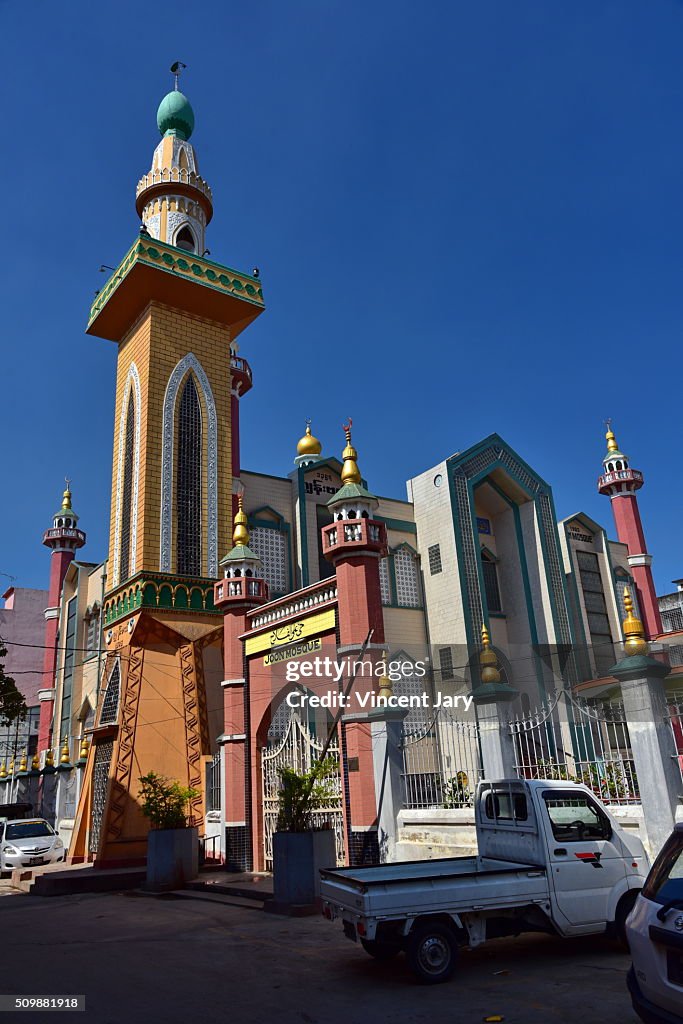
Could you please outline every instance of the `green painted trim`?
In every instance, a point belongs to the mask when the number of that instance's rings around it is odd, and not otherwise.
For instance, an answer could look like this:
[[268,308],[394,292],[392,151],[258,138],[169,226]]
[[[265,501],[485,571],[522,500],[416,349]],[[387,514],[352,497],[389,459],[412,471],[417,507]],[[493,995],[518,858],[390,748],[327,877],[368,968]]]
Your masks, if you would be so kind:
[[382,603],[382,608],[388,608],[401,610],[414,611],[420,611],[424,612],[424,604],[416,605],[401,605],[393,601],[389,603]]
[[390,592],[393,601],[397,602],[397,589],[395,567],[393,553],[390,553],[388,558],[389,568],[389,572]]
[[[490,477],[484,475],[477,486],[487,483],[508,505],[512,509],[525,598],[530,636],[532,645],[539,646],[537,625],[531,590],[530,581],[526,551],[519,507]],[[534,660],[536,678],[540,696],[542,700],[548,696],[542,667],[537,656]],[[485,590],[482,597],[485,601]]]
[[395,519],[386,517],[377,514],[372,517],[376,520],[384,523],[388,529],[396,530],[398,532],[404,532],[413,534],[417,534],[417,525],[413,522]]
[[[468,461],[475,455],[491,446],[498,446],[503,448],[514,457],[521,467],[545,489],[550,490],[550,486],[544,479],[539,476],[499,434],[493,433],[465,451],[452,456],[446,462],[456,466]],[[528,489],[517,480],[521,487],[528,493]],[[503,466],[505,470],[509,473],[509,467]],[[496,464],[503,465],[496,458]]]
[[259,513],[268,512],[275,516],[278,522],[286,522],[285,518],[273,508],[268,505],[264,505],[257,508],[248,513],[249,519],[255,519]]
[[298,478],[299,518],[299,550],[301,553],[301,588],[303,589],[309,585],[308,549],[307,526],[307,508],[304,477],[305,469],[301,466],[297,468]]

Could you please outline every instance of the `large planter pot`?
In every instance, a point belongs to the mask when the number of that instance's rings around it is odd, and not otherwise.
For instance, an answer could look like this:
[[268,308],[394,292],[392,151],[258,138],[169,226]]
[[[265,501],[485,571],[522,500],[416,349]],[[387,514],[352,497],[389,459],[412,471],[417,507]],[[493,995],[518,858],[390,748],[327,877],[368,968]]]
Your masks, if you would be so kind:
[[320,889],[319,869],[336,866],[336,848],[334,830],[322,830],[299,833],[276,832],[273,837],[273,857],[274,903],[283,906],[313,906],[319,897]]
[[152,829],[148,835],[146,888],[156,891],[166,891],[180,888],[188,881],[198,876],[198,831],[196,827],[174,829]]

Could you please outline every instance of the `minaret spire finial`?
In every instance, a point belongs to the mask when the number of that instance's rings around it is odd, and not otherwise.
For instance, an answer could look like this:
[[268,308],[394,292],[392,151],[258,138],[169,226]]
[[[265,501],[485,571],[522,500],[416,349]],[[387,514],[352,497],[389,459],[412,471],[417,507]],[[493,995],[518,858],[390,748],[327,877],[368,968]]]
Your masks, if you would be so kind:
[[344,463],[341,474],[342,484],[353,483],[360,484],[362,478],[357,463],[358,454],[352,443],[351,434],[352,420],[349,416],[348,423],[341,425],[346,435],[346,446],[342,452],[342,456]]
[[171,65],[170,70],[174,77],[174,90],[179,92],[179,77],[182,70],[187,68],[186,64],[180,61],[176,61]]
[[633,600],[628,586],[624,586],[623,601],[626,617],[622,624],[625,652],[626,656],[642,656],[648,654],[648,646],[645,636],[643,624],[634,614]]
[[71,491],[70,487],[71,479],[65,476],[65,481],[66,487],[63,493],[62,509],[71,511],[72,507],[71,503],[72,497]]
[[612,430],[612,418],[608,418],[605,422],[606,429],[607,450],[610,452],[617,451],[618,447],[614,433]]
[[248,520],[243,508],[243,496],[241,492],[238,496],[238,511],[234,518],[233,541],[233,546],[243,546],[247,547],[249,544]]

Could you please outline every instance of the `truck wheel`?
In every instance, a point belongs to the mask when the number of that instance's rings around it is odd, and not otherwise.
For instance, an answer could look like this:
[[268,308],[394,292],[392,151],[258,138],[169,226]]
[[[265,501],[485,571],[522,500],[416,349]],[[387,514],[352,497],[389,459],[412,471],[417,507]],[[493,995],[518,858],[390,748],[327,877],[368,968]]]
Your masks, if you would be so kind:
[[395,957],[400,951],[400,946],[381,941],[373,940],[361,939],[361,945],[368,954],[379,961],[389,960]]
[[458,945],[455,933],[448,925],[440,922],[419,924],[408,936],[407,953],[410,966],[420,981],[426,984],[437,984],[448,979],[455,970],[458,952]]

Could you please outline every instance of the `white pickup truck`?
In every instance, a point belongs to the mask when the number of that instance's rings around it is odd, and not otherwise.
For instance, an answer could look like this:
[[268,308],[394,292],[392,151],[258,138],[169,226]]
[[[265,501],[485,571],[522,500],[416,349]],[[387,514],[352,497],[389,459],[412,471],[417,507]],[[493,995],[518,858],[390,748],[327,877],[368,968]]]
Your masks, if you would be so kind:
[[479,856],[321,870],[322,913],[328,920],[342,919],[345,934],[378,959],[386,959],[405,949],[412,969],[423,983],[439,983],[454,972],[459,946],[473,947],[493,938],[537,930],[569,937],[612,931],[623,936],[625,921],[644,883],[649,865],[644,848],[637,836],[627,833],[584,785],[564,781],[509,780],[480,783],[476,791],[475,812]]

